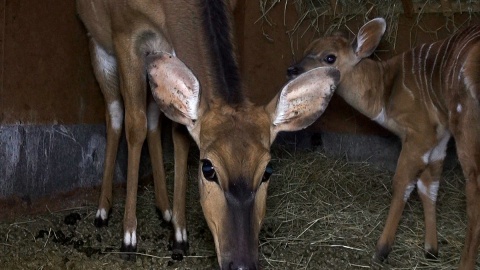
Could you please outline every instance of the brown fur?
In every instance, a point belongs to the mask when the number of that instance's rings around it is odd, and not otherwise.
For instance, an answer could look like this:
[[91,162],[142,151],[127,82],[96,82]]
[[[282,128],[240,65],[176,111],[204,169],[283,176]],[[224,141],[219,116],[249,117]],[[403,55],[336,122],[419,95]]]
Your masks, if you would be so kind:
[[[468,226],[465,246],[459,268],[464,269],[474,269],[478,249],[480,242],[480,167],[480,112],[478,96],[480,85],[479,73],[480,67],[480,26],[473,26],[458,32],[451,37],[431,44],[424,44],[404,53],[382,62],[366,58],[371,54],[378,44],[385,30],[385,20],[376,18],[363,26],[353,43],[343,37],[337,36],[322,38],[315,41],[308,47],[305,59],[288,69],[291,76],[321,66],[334,66],[340,70],[341,79],[337,93],[356,109],[385,127],[400,137],[402,141],[402,148],[393,182],[393,197],[385,227],[377,245],[375,259],[384,260],[390,251],[401,215],[410,192],[416,185],[424,207],[426,228],[425,239],[425,250],[428,256],[436,257],[438,250],[435,211],[436,193],[438,189],[447,142],[451,135],[456,141],[458,156],[467,180],[466,189],[467,199]],[[335,63],[326,63],[325,58],[333,54],[336,58]]]
[[[223,69],[224,74],[218,74],[218,62],[225,64],[233,52],[215,51],[208,37],[202,4],[223,5],[221,1],[161,0],[77,0],[78,12],[91,36],[92,63],[107,105],[107,149],[104,173],[96,224],[102,226],[108,219],[100,214],[110,210],[112,199],[112,181],[115,159],[124,111],[128,148],[127,192],[124,217],[124,246],[126,251],[136,250],[136,201],[140,150],[147,136],[154,174],[156,205],[167,220],[173,223],[175,241],[173,246],[174,252],[183,255],[187,247],[185,214],[186,172],[189,140],[178,125],[174,125],[173,134],[175,161],[175,178],[173,210],[169,216],[170,208],[165,185],[158,119],[159,109],[168,117],[185,126],[200,149],[199,183],[200,201],[209,227],[213,235],[219,264],[222,269],[258,269],[258,236],[265,212],[268,179],[263,179],[270,157],[270,147],[278,132],[302,129],[312,123],[324,110],[339,78],[338,71],[331,68],[317,69],[289,84],[266,106],[256,106],[240,98],[232,105],[218,93],[228,93],[231,78],[237,64],[230,62],[228,68]],[[236,1],[225,1],[229,8],[220,7],[228,22],[222,26],[231,24],[232,10]],[[209,180],[202,171],[203,165],[210,163],[215,177]],[[153,96],[158,106],[148,97],[146,79],[148,75]],[[221,36],[231,43],[233,32]],[[321,79],[323,84],[314,84]],[[213,58],[220,55],[224,59]]]

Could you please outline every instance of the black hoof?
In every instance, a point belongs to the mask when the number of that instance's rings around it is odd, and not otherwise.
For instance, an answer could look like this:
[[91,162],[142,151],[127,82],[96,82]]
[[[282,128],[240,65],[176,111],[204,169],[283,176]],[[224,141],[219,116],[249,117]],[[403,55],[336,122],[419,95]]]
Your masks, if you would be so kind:
[[121,258],[127,261],[135,261],[136,259],[136,255],[137,247],[135,246],[130,245],[126,245],[123,242],[120,251],[122,252],[121,254]]
[[387,261],[388,256],[391,251],[391,248],[387,246],[380,246],[382,247],[377,247],[377,249],[373,257],[373,260],[378,263],[383,263]]
[[172,259],[177,261],[181,261],[186,254],[187,256],[187,251],[188,253],[189,246],[188,242],[178,242],[174,241],[172,247]]
[[425,253],[425,257],[427,260],[434,261],[438,261],[438,250],[427,250]]
[[154,209],[156,209],[156,213],[158,217],[158,218],[160,221],[160,226],[163,228],[173,228],[172,223],[171,225],[171,221],[168,221],[164,220],[162,211],[160,209],[156,208]]
[[104,219],[100,216],[96,216],[94,222],[95,227],[99,228],[108,226],[108,222],[111,214],[111,210],[109,210],[108,214],[106,219]]
[[94,223],[95,227],[100,228],[108,226],[108,221],[109,221],[108,219],[104,220],[100,217],[96,217],[94,221]]

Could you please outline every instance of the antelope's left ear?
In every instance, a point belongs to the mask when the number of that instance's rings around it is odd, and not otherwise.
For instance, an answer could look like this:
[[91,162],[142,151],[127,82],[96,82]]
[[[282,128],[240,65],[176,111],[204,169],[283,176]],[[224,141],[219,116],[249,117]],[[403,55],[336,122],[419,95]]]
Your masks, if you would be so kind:
[[163,52],[158,52],[147,57],[147,69],[151,91],[155,100],[164,114],[169,118],[174,121],[184,125],[190,130],[192,130],[199,116],[200,88],[199,82],[190,69],[178,58],[171,54]]
[[332,67],[318,67],[302,74],[286,84],[277,96],[267,105],[266,110],[270,114],[272,122],[271,129],[271,143],[275,138],[279,131],[295,131],[303,129],[307,127],[317,120],[320,115],[324,112],[332,96],[340,78],[340,74],[338,70]]

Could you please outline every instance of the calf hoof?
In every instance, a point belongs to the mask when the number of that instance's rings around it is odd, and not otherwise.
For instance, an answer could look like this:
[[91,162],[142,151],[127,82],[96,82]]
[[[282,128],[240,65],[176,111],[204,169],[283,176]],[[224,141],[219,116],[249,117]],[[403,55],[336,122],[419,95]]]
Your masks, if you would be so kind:
[[95,218],[94,223],[95,227],[99,228],[103,227],[108,226],[108,223],[111,212],[111,210],[110,209],[107,214],[107,211],[104,209],[98,209]]
[[189,246],[188,242],[179,242],[175,241],[173,242],[172,251],[172,256],[171,256],[173,260],[179,261],[183,260],[183,257],[188,254],[187,253],[189,248]]

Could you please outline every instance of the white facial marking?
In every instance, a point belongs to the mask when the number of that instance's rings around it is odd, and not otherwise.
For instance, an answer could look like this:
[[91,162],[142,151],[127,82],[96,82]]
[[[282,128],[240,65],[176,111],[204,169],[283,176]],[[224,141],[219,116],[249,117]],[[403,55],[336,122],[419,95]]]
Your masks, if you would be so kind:
[[108,105],[108,109],[111,120],[111,123],[114,130],[119,131],[121,130],[123,123],[123,109],[119,101],[114,101]]
[[425,186],[425,184],[421,180],[420,178],[417,182],[417,185],[418,191],[425,195],[427,195],[433,202],[437,202],[436,201],[438,194],[439,185],[439,181],[433,181],[429,186]]
[[387,120],[387,116],[384,108],[382,108],[379,114],[374,118],[372,120],[378,123],[383,126],[386,122]]
[[459,113],[463,112],[462,111],[462,106],[460,103],[458,104],[457,105],[456,111]]
[[158,106],[155,102],[151,102],[148,106],[148,113],[147,117],[148,125],[148,129],[151,131],[155,130],[158,127],[160,114],[160,110]]
[[124,236],[124,244],[127,246],[136,246],[137,242],[136,236],[136,232],[135,230],[131,232],[129,232],[127,231]]
[[170,222],[172,218],[172,211],[169,209],[167,210],[163,213],[163,219],[166,221]]
[[406,202],[409,198],[411,193],[415,187],[415,184],[414,183],[410,183],[406,188],[404,195],[404,202]]
[[102,220],[106,220],[107,218],[107,213],[105,209],[103,208],[99,209],[98,209],[96,214],[96,218],[101,218]]

